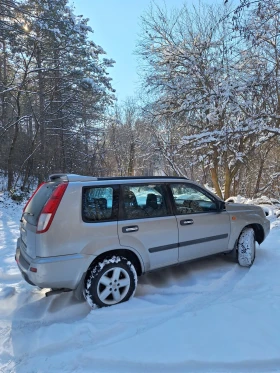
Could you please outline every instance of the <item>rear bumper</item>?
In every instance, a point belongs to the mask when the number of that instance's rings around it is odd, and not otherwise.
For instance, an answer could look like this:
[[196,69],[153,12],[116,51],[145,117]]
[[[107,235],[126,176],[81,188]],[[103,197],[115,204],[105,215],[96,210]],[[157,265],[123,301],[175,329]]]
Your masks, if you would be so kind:
[[[74,290],[78,285],[83,275],[87,270],[93,260],[94,260],[95,256],[79,254],[42,258],[38,257],[34,258],[29,257],[20,247],[20,237],[17,242],[16,254],[15,258],[23,277],[29,284],[43,288],[49,288],[58,289],[65,288]],[[38,272],[31,272],[29,268],[36,268]]]

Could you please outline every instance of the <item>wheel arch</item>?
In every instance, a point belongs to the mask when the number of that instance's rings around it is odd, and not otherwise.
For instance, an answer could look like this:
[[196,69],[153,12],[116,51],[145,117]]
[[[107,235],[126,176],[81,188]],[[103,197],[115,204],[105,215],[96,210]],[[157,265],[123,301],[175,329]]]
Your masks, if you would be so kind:
[[[262,226],[262,225],[255,223],[251,224],[250,224],[244,227],[240,233],[241,235],[242,231],[246,228],[252,228],[254,230],[255,234],[256,241],[260,244],[264,241],[265,233],[264,235],[264,230]],[[240,237],[240,235],[238,236]]]
[[88,271],[92,268],[99,262],[104,260],[105,259],[110,259],[113,255],[121,256],[125,257],[128,260],[134,265],[137,275],[139,276],[144,273],[144,268],[141,260],[137,255],[137,254],[132,251],[128,249],[116,249],[108,251],[107,251],[100,254],[93,260],[89,267],[87,271]]

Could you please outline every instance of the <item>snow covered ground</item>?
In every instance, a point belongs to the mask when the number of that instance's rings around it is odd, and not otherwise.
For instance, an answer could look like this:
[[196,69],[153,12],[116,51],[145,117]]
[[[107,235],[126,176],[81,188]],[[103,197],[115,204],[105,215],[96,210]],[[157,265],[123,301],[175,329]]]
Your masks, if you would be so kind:
[[280,372],[280,221],[274,220],[271,225],[272,229],[268,238],[258,249],[255,263],[251,269],[242,268],[225,257],[212,258],[151,273],[140,278],[135,297],[131,301],[109,308],[91,310],[87,304],[76,301],[70,292],[46,298],[43,291],[29,285],[23,281],[15,263],[14,257],[21,207],[13,203],[9,204],[0,196],[0,372],[34,373],[49,372],[139,373],[220,372],[228,373],[235,372]]

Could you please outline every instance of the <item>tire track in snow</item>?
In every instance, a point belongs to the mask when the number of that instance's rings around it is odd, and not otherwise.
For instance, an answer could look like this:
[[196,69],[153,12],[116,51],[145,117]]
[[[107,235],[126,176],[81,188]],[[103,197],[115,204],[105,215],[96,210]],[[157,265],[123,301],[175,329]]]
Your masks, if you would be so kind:
[[[90,313],[84,320],[74,321],[70,319],[68,323],[54,322],[50,320],[46,322],[39,321],[35,322],[31,320],[29,321],[17,320],[14,324],[11,334],[14,339],[14,347],[16,347],[18,335],[21,331],[27,331],[31,339],[35,341],[41,340],[41,346],[24,356],[19,366],[24,365],[26,361],[32,359],[37,355],[45,354],[54,355],[59,351],[65,350],[65,345],[69,351],[74,350],[76,354],[83,354],[87,350],[86,346],[90,345],[90,351],[96,350],[146,332],[164,323],[172,318],[179,317],[185,313],[190,312],[195,312],[216,303],[219,299],[228,294],[245,275],[248,271],[241,268],[234,263],[228,272],[227,270],[220,279],[215,278],[209,286],[212,291],[202,290],[194,292],[196,285],[192,286],[180,295],[180,300],[174,305],[165,304],[154,302],[148,294],[149,299],[144,296],[135,299],[130,302],[119,305],[112,308],[95,310]],[[61,335],[60,339],[55,342],[51,336],[57,334]],[[133,313],[133,307],[127,307],[130,305],[138,309],[138,311],[134,317]],[[114,319],[115,316],[117,321],[109,322],[107,318]],[[139,309],[144,318],[139,320]],[[44,343],[42,343],[42,336],[46,337]],[[18,341],[20,347],[23,342]],[[70,330],[67,335],[66,329]],[[187,291],[192,288],[192,292]]]
[[144,373],[189,373],[233,373],[276,373],[280,373],[280,359],[270,360],[248,361],[244,361],[228,363],[214,362],[188,361],[175,364],[147,363],[136,362],[136,363],[125,362],[116,360],[108,361],[101,359],[97,359],[87,358],[84,365],[85,367],[91,364],[94,366],[98,366],[98,372],[122,373]]

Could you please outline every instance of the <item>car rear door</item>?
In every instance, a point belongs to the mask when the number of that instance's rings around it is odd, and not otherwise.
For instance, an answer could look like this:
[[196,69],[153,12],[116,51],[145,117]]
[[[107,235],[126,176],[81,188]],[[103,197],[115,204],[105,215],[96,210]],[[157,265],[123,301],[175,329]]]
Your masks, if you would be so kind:
[[170,201],[166,192],[166,185],[158,183],[148,183],[134,184],[121,185],[120,215],[118,225],[118,231],[120,243],[123,246],[132,248],[138,252],[144,261],[145,269],[148,270],[170,265],[178,262],[178,232],[177,221],[172,212]]
[[98,184],[94,183],[94,185],[88,186],[84,186],[82,190],[82,216],[83,222],[79,230],[79,238],[83,243],[83,252],[87,254],[93,254],[97,255],[105,250],[110,250],[119,249],[119,243],[117,227],[118,223],[119,187],[118,185],[108,184]]
[[227,250],[228,246],[230,231],[230,220],[229,215],[226,210],[218,212],[215,198],[205,190],[190,183],[175,183],[170,185],[171,192],[173,197],[174,207],[174,212],[177,220],[179,232],[179,262],[190,260],[222,252]]
[[21,250],[29,256],[29,257],[34,258],[36,257],[36,239],[37,225],[40,214],[45,204],[48,200],[59,183],[55,182],[47,182],[40,185],[34,193],[25,208],[21,219],[20,230],[20,242]]

